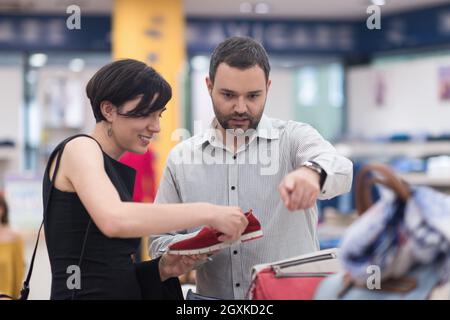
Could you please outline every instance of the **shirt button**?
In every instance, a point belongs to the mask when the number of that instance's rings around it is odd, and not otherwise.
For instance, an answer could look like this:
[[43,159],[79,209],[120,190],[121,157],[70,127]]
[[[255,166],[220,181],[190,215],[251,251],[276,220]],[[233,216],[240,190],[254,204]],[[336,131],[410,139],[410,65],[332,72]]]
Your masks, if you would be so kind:
[[235,190],[235,186],[231,186],[231,190]]
[[237,250],[234,250],[233,253],[234,254],[236,255],[238,252]]
[[236,287],[240,287],[240,283],[236,283],[235,285]]
[[234,154],[233,159],[235,159],[236,161],[237,157],[236,154],[235,156]]

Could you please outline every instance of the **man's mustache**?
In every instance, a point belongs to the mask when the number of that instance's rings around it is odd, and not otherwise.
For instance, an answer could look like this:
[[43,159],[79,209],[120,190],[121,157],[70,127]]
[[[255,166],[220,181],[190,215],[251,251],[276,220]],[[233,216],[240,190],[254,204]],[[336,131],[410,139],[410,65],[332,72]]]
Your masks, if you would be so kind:
[[233,115],[229,117],[228,118],[227,120],[237,119],[242,120],[251,120],[252,118],[248,115],[239,115],[235,114],[237,115]]

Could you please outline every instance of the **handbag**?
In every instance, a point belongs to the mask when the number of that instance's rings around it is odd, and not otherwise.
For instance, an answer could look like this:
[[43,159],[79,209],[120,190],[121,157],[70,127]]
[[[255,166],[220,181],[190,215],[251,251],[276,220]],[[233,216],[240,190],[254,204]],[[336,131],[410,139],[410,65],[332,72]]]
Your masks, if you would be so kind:
[[[321,285],[329,279],[334,279],[338,274],[342,274],[343,270],[338,260],[338,253],[336,248],[320,251],[304,255],[283,261],[255,266],[252,271],[252,282],[249,290],[248,297],[254,300],[310,300],[315,299],[316,292]],[[360,215],[364,212],[371,206],[371,188],[376,183],[381,183],[395,190],[398,195],[403,199],[407,199],[409,195],[409,190],[405,184],[390,174],[389,170],[382,166],[375,165],[376,170],[384,174],[384,180],[377,177],[370,177],[368,180],[366,176],[374,167],[366,167],[361,170],[356,182],[357,186],[362,186],[364,183],[364,187],[357,187],[356,198],[356,206]]]
[[257,265],[252,268],[252,279],[249,291],[247,297],[252,300],[312,300],[317,287],[327,277],[340,271],[341,269],[337,259],[337,250],[335,248],[318,251],[293,258],[267,264],[263,264]]
[[[332,276],[321,282],[316,292],[315,299],[320,300],[329,299],[354,300],[424,300],[434,296],[434,299],[449,298],[448,293],[448,287],[439,293],[439,291],[444,284],[440,284],[440,276],[438,270],[442,270],[445,261],[438,259],[430,264],[422,265],[416,265],[400,277],[390,277],[385,279],[380,282],[380,287],[376,290],[372,289],[366,284],[359,283],[351,278],[349,274],[345,272],[341,272]],[[358,215],[362,215],[373,206],[372,189],[376,183],[383,185],[394,192],[397,204],[405,204],[411,196],[411,191],[408,185],[396,176],[394,172],[387,166],[380,164],[368,164],[362,168],[357,177],[356,182],[356,207]],[[404,210],[405,205],[397,205],[394,210]]]

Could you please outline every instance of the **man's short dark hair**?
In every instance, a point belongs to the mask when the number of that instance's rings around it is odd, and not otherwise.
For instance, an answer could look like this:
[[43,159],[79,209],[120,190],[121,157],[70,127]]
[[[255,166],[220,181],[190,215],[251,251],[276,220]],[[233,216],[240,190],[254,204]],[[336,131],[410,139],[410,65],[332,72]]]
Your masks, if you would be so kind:
[[[125,102],[132,100],[142,95],[141,100],[135,108],[124,115],[130,117],[140,117],[148,115],[163,108],[171,98],[172,92],[171,87],[165,79],[151,67],[140,61],[129,59],[123,59],[107,64],[95,73],[86,86],[86,92],[91,104],[95,118],[97,123],[105,119],[101,111],[100,106],[102,101],[109,101],[115,106],[120,109]],[[156,100],[152,103],[155,93],[159,94]]]
[[244,70],[257,65],[264,71],[267,83],[269,77],[270,69],[269,59],[266,51],[262,45],[253,39],[248,37],[239,37],[235,36],[228,39],[219,44],[215,49],[211,57],[209,71],[209,76],[212,82],[214,82],[215,77],[218,66],[223,62],[232,67]]
[[0,211],[3,211],[3,213],[0,220],[0,224],[3,225],[7,225],[9,222],[8,215],[9,211],[8,206],[4,197],[0,192],[0,208],[3,208]]

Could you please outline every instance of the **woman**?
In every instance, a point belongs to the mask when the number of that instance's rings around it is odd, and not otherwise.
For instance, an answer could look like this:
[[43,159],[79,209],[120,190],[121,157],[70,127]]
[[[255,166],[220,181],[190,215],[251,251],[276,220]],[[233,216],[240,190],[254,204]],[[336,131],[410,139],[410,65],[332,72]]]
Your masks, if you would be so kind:
[[[240,208],[220,206],[204,203],[157,205],[159,204],[131,203],[134,178],[134,170],[117,161],[124,152],[145,153],[152,137],[160,131],[159,120],[171,95],[171,87],[156,71],[142,62],[129,59],[114,62],[102,67],[91,79],[85,88],[97,123],[91,135],[72,138],[56,147],[49,160],[44,178],[44,201],[48,200],[53,179],[54,187],[45,217],[45,232],[52,272],[51,299],[142,299],[141,291],[132,257],[138,248],[140,237],[204,225],[209,225],[223,234],[221,241],[237,241],[247,225],[247,221]],[[195,261],[206,257],[198,256],[187,258],[164,255],[159,259],[153,260],[153,270],[148,277],[156,291],[163,291],[167,279],[175,277],[192,268]],[[74,267],[79,266],[79,275]],[[62,154],[58,164],[58,154]],[[81,280],[77,283],[78,274]],[[57,173],[54,179],[55,167]]]
[[0,193],[0,294],[5,294],[15,298],[19,297],[24,272],[23,249],[23,243],[21,237],[8,226],[8,206],[4,198]]

